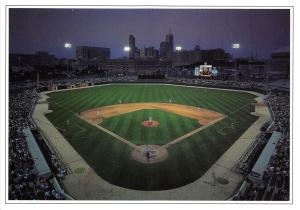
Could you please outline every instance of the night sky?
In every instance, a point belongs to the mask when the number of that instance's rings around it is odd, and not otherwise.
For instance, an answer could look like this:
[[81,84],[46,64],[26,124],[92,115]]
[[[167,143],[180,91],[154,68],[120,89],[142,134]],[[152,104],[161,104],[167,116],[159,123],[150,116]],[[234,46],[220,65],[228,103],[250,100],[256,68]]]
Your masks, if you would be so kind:
[[[9,35],[10,53],[33,53],[36,51],[46,51],[59,57],[71,58],[75,57],[75,45],[82,45],[106,47],[111,48],[111,57],[115,58],[124,56],[123,47],[128,44],[128,35],[132,33],[136,37],[136,47],[146,47],[153,46],[159,49],[160,42],[164,40],[167,33],[171,31],[174,36],[174,46],[181,45],[185,50],[193,49],[196,44],[200,45],[201,49],[217,48],[219,47],[223,48],[236,56],[257,56],[261,58],[269,58],[271,52],[279,48],[290,45],[290,14],[289,10],[235,9],[237,10],[180,9],[76,9],[10,9],[9,14]],[[233,51],[230,46],[236,42],[240,43],[241,48]],[[72,43],[72,49],[64,49],[64,43],[68,41]]]

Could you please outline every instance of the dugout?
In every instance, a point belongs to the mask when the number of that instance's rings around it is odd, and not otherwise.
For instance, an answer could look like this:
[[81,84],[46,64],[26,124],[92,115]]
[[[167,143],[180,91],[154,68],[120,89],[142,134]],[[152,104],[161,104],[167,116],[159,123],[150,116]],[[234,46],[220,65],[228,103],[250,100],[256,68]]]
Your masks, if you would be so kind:
[[256,162],[252,170],[249,175],[249,179],[255,182],[260,183],[262,180],[264,172],[267,168],[270,160],[272,156],[276,150],[276,147],[277,143],[281,136],[281,134],[282,133],[274,131],[273,133],[264,149]]
[[52,174],[52,173],[36,141],[30,129],[31,128],[25,128],[24,130],[23,128],[23,133],[25,136],[26,141],[30,152],[34,161],[34,164],[39,176],[48,178],[53,175]]

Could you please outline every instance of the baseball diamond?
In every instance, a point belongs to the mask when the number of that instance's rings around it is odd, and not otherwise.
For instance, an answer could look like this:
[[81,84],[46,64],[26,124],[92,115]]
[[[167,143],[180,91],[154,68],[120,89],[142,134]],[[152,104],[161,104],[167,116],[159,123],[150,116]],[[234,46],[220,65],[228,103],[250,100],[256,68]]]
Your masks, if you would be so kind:
[[285,6],[241,6],[227,5],[201,6],[183,2],[179,5],[61,5],[5,5],[3,16],[5,33],[3,78],[5,87],[3,95],[3,155],[4,204],[86,204],[127,204],[210,204],[258,203],[271,204],[278,203],[293,204],[294,198],[293,166],[294,84],[294,6],[290,4]]
[[[61,91],[49,93],[49,110],[53,111],[46,115],[49,120],[80,155],[100,177],[112,184],[130,189],[149,191],[172,189],[189,184],[200,178],[212,165],[238,138],[258,118],[250,113],[254,111],[253,99],[257,96],[248,93],[213,89],[199,89],[187,87],[164,85],[111,85],[67,91]],[[138,149],[153,144],[153,157],[149,157],[148,165],[143,153],[144,149]],[[143,121],[149,120],[149,115],[154,120],[160,123],[157,127],[149,128],[141,126]],[[231,126],[232,120],[237,125],[232,129],[224,129],[222,133],[217,132],[223,128]],[[139,150],[140,157],[134,152]]]

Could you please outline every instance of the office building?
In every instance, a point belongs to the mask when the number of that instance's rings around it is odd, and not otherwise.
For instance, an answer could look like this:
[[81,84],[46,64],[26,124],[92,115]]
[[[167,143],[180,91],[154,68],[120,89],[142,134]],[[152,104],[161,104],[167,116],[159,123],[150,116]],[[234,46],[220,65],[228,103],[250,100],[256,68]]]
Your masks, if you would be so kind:
[[219,48],[215,49],[211,49],[203,50],[198,49],[194,50],[183,50],[179,52],[173,52],[170,54],[168,54],[168,59],[172,59],[172,65],[173,67],[179,65],[190,65],[199,62],[217,63],[220,61],[222,61],[230,59],[230,54],[224,51],[226,50]]
[[273,79],[286,79],[290,78],[290,47],[288,46],[275,50],[271,55],[271,59],[268,62],[268,66],[267,68],[268,72],[268,76],[270,80]]
[[169,43],[165,41],[164,41],[160,43],[160,58],[164,58],[162,59],[166,58],[170,48],[169,47]]
[[140,49],[140,56],[142,59],[151,58],[158,58],[159,54],[159,51],[153,47],[144,48],[146,47]]
[[76,49],[76,58],[82,60],[88,60],[95,59],[104,60],[110,58],[110,48],[97,47],[85,46],[77,46]]
[[34,54],[10,54],[9,59],[9,65],[12,66],[32,66],[30,67],[39,66],[52,66],[56,65],[57,61],[57,58],[53,55],[52,55],[47,52],[46,52],[39,51]]

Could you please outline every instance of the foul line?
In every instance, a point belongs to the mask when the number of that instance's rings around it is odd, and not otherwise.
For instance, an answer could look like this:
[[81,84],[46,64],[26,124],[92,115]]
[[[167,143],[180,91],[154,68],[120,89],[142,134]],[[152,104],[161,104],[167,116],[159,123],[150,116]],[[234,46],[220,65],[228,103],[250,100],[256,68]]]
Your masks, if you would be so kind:
[[[195,134],[199,132],[220,121],[224,119],[230,115],[244,108],[245,107],[250,105],[251,103],[247,104],[245,104],[245,105],[235,110],[234,110],[227,115],[212,121],[209,123],[201,127],[183,135],[160,147],[164,148],[167,148]],[[128,144],[130,146],[135,149],[139,148],[138,147],[137,145],[129,141],[113,132],[103,127],[93,123],[83,117],[78,114],[75,113],[75,117],[76,116],[93,126],[101,130],[119,140],[124,143]],[[68,110],[69,111],[73,113],[75,112]],[[56,105],[60,106],[57,104],[56,104]]]
[[93,126],[101,130],[114,137],[122,142],[127,144],[135,149],[137,149],[137,145],[136,145],[120,136],[103,127],[100,126],[89,121],[77,114],[76,115],[76,116]]
[[[201,127],[183,135],[162,146],[161,147],[166,149],[171,146],[179,142],[184,140],[189,137],[197,133],[222,120],[236,112],[251,104],[250,102],[249,104],[245,104],[245,105],[233,111],[222,117],[212,121],[209,123]],[[103,127],[93,123],[76,113],[73,112],[73,111],[67,110],[75,114],[75,116],[76,116],[93,126],[112,136],[118,140],[130,146],[134,149],[138,149],[138,146],[113,132]],[[59,105],[56,103],[57,106],[61,106]]]
[[[233,111],[222,117],[212,121],[209,123],[201,127],[183,135],[160,147],[164,148],[167,148],[179,142],[184,140],[189,137],[197,133],[222,120],[236,112],[251,104],[251,103],[247,104],[246,104],[239,108]],[[75,115],[79,117],[79,118],[90,124],[99,129],[114,137],[122,142],[127,144],[133,148],[137,150],[138,146],[129,141],[124,138],[105,128],[93,123],[81,116],[77,114]]]
[[164,148],[168,148],[168,147],[181,141],[199,132],[202,130],[203,130],[219,121],[220,121],[227,117],[228,116],[223,116],[225,117],[222,117],[218,119],[212,121],[204,126],[203,126],[188,133],[175,139],[168,143],[162,146]]
[[[222,120],[228,116],[224,116],[222,117],[212,121],[204,126],[201,127],[183,135],[160,147],[164,148],[167,148],[172,145],[177,143],[195,134],[216,123],[217,122]],[[93,123],[81,116],[77,114],[76,115],[76,116],[93,126],[101,130],[114,137],[122,142],[127,144],[133,148],[138,150],[138,146],[135,144],[118,135],[111,131],[103,127]]]

